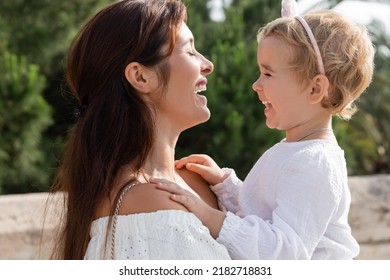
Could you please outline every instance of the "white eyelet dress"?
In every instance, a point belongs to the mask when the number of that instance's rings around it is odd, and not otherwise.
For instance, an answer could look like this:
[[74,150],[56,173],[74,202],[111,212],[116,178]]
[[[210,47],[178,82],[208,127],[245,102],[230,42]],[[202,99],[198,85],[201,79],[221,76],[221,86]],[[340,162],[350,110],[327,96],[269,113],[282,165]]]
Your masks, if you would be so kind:
[[[156,212],[124,215],[114,215],[113,220],[113,235],[110,234],[106,243],[106,234],[109,217],[103,217],[93,221],[91,227],[91,238],[84,259],[119,259],[124,260],[128,259],[141,260],[153,259],[168,260],[174,259],[178,260],[193,259],[201,260],[206,259],[230,259],[227,249],[213,239],[208,230],[194,214],[178,210],[161,210]],[[133,186],[129,185],[123,192],[121,196],[123,198],[124,193]],[[121,201],[121,197],[118,201],[117,211],[119,209]]]

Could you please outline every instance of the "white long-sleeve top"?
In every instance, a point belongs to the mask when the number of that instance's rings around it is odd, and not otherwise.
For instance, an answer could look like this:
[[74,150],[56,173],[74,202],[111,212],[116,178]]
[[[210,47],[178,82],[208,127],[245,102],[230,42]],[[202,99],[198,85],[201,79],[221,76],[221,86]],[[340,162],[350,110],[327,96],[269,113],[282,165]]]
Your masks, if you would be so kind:
[[346,164],[343,150],[337,145],[325,140],[312,140],[300,142],[289,142],[281,141],[263,154],[254,166],[243,182],[238,179],[232,169],[223,169],[231,174],[225,181],[212,187],[219,200],[221,206],[227,210],[227,214],[217,240],[227,248],[231,257],[237,259],[353,259],[359,252],[359,245],[353,237],[348,222],[348,215],[351,198],[348,183]]

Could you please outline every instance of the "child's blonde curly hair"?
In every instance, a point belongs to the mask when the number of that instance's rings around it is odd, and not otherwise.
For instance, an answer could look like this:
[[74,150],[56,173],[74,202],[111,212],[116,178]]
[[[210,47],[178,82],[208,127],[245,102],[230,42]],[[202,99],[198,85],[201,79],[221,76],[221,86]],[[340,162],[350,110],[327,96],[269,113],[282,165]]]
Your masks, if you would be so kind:
[[[311,29],[318,44],[324,65],[325,74],[329,81],[330,86],[327,98],[322,101],[322,107],[330,109],[332,113],[348,120],[356,112],[356,108],[353,103],[361,95],[371,82],[374,69],[374,57],[375,51],[366,28],[348,19],[337,12],[329,10],[323,11],[315,11],[307,13],[303,17]],[[292,54],[290,64],[297,76],[299,82],[304,83],[319,74],[318,65],[315,51],[302,24],[296,18],[279,18],[269,23],[260,29],[257,36],[258,43],[264,38],[269,36],[273,36],[283,40],[291,46]]]

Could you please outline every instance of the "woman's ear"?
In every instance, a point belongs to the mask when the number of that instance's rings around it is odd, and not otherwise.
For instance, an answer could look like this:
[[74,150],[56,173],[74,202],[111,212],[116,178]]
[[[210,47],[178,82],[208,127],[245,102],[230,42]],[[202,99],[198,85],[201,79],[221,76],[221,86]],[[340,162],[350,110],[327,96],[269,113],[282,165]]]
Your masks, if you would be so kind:
[[321,74],[319,74],[313,78],[312,90],[309,97],[309,102],[312,104],[320,103],[325,97],[326,99],[328,95],[329,85],[329,81],[325,75]]
[[147,93],[151,92],[156,89],[158,83],[157,76],[155,72],[147,68],[143,65],[137,62],[131,62],[126,66],[125,71],[125,76],[128,82],[138,91],[143,93]]

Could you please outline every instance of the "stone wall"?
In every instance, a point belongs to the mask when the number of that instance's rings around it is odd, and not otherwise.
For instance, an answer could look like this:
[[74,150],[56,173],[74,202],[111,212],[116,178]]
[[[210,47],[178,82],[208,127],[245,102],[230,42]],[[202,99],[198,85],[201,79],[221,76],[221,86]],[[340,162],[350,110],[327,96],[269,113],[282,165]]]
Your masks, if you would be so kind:
[[349,181],[352,197],[352,202],[350,211],[349,220],[353,234],[358,241],[361,247],[361,252],[358,259],[383,259],[390,260],[390,175],[379,175],[375,176],[366,176],[350,177]]
[[[0,259],[28,260],[29,259],[48,259],[50,255],[51,238],[53,237],[53,230],[58,221],[59,213],[52,207],[45,209],[47,198],[47,193],[30,193],[32,194],[10,195],[4,195],[0,196]],[[45,210],[50,213],[45,221],[43,220]]]
[[[59,214],[55,207],[48,208],[49,217],[45,222],[45,229],[42,241],[41,236],[43,220],[43,215],[47,198],[47,193],[33,193],[35,194],[7,195],[0,196],[0,259],[48,259],[54,227],[60,218]],[[357,259],[383,259],[390,260],[390,175],[380,175],[376,176],[368,176],[350,177],[350,187],[352,195],[352,202],[349,220],[351,225],[353,234],[357,239],[361,247],[361,252]],[[54,205],[58,200],[58,196],[54,201]]]

